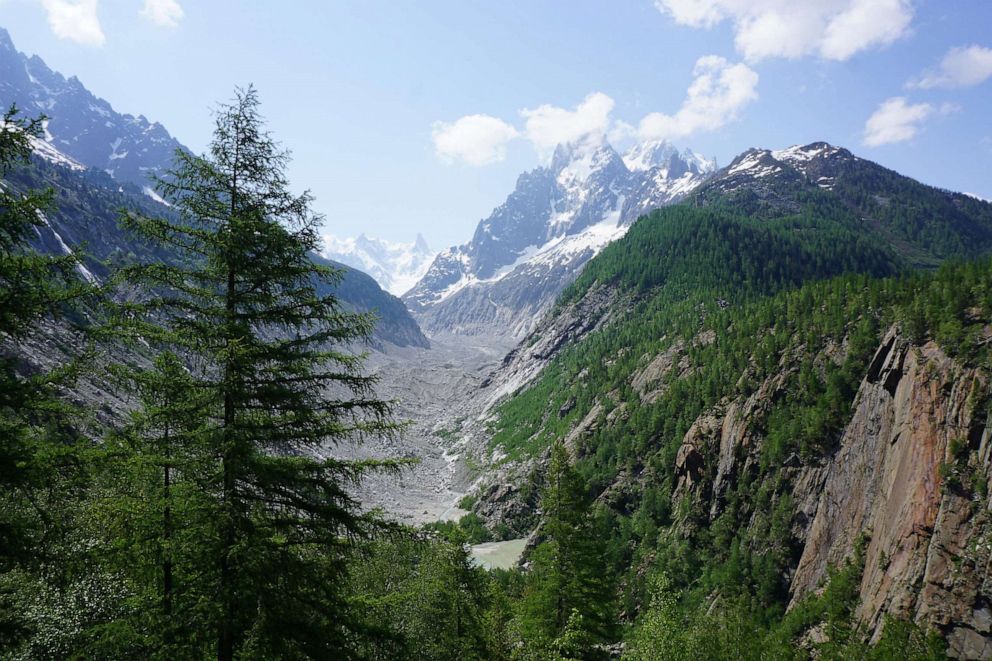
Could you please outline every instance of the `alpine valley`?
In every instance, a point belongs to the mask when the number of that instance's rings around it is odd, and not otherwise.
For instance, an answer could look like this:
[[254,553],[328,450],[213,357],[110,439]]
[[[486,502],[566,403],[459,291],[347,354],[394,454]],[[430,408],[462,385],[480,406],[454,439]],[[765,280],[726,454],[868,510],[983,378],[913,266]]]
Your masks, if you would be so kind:
[[[659,139],[618,150],[598,132],[556,147],[548,163],[520,175],[514,188],[464,243],[434,253],[420,234],[410,244],[334,235],[333,218],[298,244],[273,208],[294,213],[275,177],[247,191],[264,202],[230,218],[252,226],[243,236],[276,237],[265,251],[227,256],[205,249],[215,237],[190,209],[238,209],[233,192],[218,207],[192,205],[206,185],[174,191],[224,163],[222,149],[197,158],[159,123],[117,112],[82,85],[18,51],[0,27],[0,106],[47,118],[38,128],[0,126],[0,135],[27,139],[31,158],[2,170],[0,220],[36,191],[51,191],[14,248],[0,230],[1,263],[14,274],[24,254],[54,260],[51,273],[90,292],[78,306],[47,302],[25,328],[0,309],[0,435],[3,490],[0,553],[0,657],[13,658],[293,658],[447,659],[992,659],[992,202],[929,186],[826,142],[746,150],[725,166]],[[222,306],[212,277],[269,260],[279,267]],[[220,422],[244,434],[317,434],[321,441],[237,455],[239,437]],[[246,93],[218,127],[253,127],[253,92]],[[333,325],[311,354],[294,354],[328,319]],[[330,294],[337,302],[325,315],[295,317]],[[159,285],[147,290],[121,273],[153,274]],[[245,374],[242,389],[203,403]],[[289,474],[302,476],[292,489],[272,486]],[[197,455],[191,448],[205,437],[219,444]],[[4,272],[0,284],[14,292],[24,285]],[[340,526],[324,536],[319,526],[333,516]],[[99,331],[114,322],[134,335],[108,333]],[[293,323],[273,323],[274,309]]]

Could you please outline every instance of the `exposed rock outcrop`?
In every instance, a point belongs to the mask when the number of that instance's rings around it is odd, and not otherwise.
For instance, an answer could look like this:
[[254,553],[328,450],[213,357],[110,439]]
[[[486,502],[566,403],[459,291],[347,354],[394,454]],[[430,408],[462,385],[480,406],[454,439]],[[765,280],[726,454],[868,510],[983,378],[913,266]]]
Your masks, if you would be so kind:
[[[831,567],[840,566],[863,543],[864,566],[856,615],[873,638],[880,636],[886,616],[906,618],[943,633],[954,658],[992,659],[992,580],[988,576],[992,553],[992,519],[989,499],[992,443],[986,422],[990,376],[985,368],[966,367],[947,356],[934,341],[916,346],[892,329],[885,336],[867,368],[837,450],[822,461],[804,461],[792,454],[775,469],[790,482],[794,509],[792,533],[803,550],[791,581],[792,606],[821,587]],[[784,388],[789,362],[783,357],[783,371],[762,383],[750,397],[725,403],[699,417],[687,432],[674,462],[674,501],[686,498],[710,504],[709,519],[714,522],[722,510],[724,496],[740,476],[749,472],[758,460],[763,439],[753,425],[769,402]],[[826,359],[841,362],[844,350],[834,346]]]
[[[840,566],[863,543],[864,565],[856,614],[868,636],[878,639],[887,616],[906,618],[943,633],[954,658],[992,659],[992,513],[988,496],[992,466],[992,436],[987,426],[990,378],[988,366],[966,366],[948,356],[934,341],[915,345],[894,327],[887,332],[866,369],[842,432],[833,449],[816,457],[787,454],[773,469],[791,500],[792,515],[789,530],[800,554],[787,576],[793,605],[823,587],[830,566]],[[760,474],[766,417],[771,406],[785,393],[804,350],[801,346],[780,358],[780,368],[755,386],[747,396],[722,401],[698,417],[686,433],[673,461],[673,503],[690,500],[696,523],[675,524],[684,535],[701,520],[717,521],[740,480]],[[654,357],[645,356],[630,385],[642,400],[655,395],[684,358],[686,347],[676,344]],[[639,481],[658,479],[624,471],[601,493],[599,501],[620,511],[636,505]],[[522,511],[533,520],[534,511],[514,504],[507,488],[494,486],[480,498],[479,513],[497,513],[503,524]],[[598,404],[576,420],[566,439],[573,451],[603,424],[612,424]],[[823,370],[828,363],[843,365],[849,349],[846,342],[830,344],[813,359],[814,368]],[[758,526],[768,512],[753,511],[748,526]],[[508,472],[504,484],[513,482]]]
[[988,575],[992,537],[988,499],[979,495],[988,491],[990,438],[982,407],[988,386],[987,372],[965,368],[948,358],[934,342],[914,347],[892,331],[880,347],[863,382],[839,450],[829,464],[815,516],[791,587],[796,599],[813,590],[824,579],[828,565],[837,564],[851,554],[859,536],[868,536],[858,615],[878,636],[885,614],[907,617],[944,631],[952,654],[961,658],[992,658],[992,617],[989,610],[992,593]]
[[556,314],[546,315],[535,329],[506,356],[499,368],[483,381],[479,395],[484,410],[488,410],[502,399],[512,394],[529,383],[566,347],[574,344],[590,333],[605,326],[614,318],[616,311],[624,307],[615,288],[598,285],[579,301],[564,307]]

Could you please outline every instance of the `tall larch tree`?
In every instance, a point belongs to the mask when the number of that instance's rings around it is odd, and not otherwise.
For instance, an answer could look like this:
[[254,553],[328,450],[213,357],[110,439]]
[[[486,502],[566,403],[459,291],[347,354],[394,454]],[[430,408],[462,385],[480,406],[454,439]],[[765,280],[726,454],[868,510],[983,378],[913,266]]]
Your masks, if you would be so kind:
[[175,213],[162,219],[126,214],[125,227],[179,255],[173,266],[156,262],[123,268],[121,281],[144,284],[145,296],[123,305],[117,322],[126,334],[179,355],[188,367],[191,386],[204,399],[204,423],[193,440],[212,461],[198,476],[200,492],[210,498],[209,526],[183,538],[200,547],[186,553],[202,562],[172,580],[205,597],[203,612],[214,639],[216,657],[222,661],[247,656],[266,658],[347,658],[362,625],[349,617],[342,579],[353,542],[366,536],[377,520],[363,512],[349,490],[368,470],[390,467],[380,462],[339,460],[327,452],[336,442],[395,431],[388,404],[374,397],[374,378],[362,372],[363,356],[354,349],[367,341],[375,325],[373,316],[345,311],[332,291],[341,273],[313,263],[322,218],[312,211],[310,193],[292,194],[286,175],[288,156],[265,131],[255,90],[248,87],[218,109],[212,143],[206,156],[177,151],[175,167],[157,186]]

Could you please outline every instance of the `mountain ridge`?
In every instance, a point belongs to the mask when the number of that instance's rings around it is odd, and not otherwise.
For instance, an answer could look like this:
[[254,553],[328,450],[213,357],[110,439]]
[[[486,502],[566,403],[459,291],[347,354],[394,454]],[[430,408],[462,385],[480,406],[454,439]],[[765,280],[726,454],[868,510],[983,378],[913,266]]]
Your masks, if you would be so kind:
[[171,163],[175,149],[187,149],[159,123],[150,121],[144,116],[116,112],[109,102],[92,94],[76,76],[65,77],[52,69],[37,55],[29,57],[16,49],[8,32],[0,26],[0,102],[6,107],[15,102],[27,115],[45,114],[49,119],[45,124],[45,142],[83,165],[103,170],[118,180],[130,182],[144,186],[152,184],[153,177],[163,175]]
[[648,210],[677,201],[707,177],[716,164],[689,151],[681,152],[662,141],[628,151],[628,159],[637,169],[630,169],[620,154],[601,136],[592,136],[556,147],[549,164],[521,174],[507,200],[478,224],[470,242],[441,251],[421,280],[403,298],[428,331],[523,337],[558,294],[579,273],[584,263],[610,242],[622,236],[637,217]]
[[[688,608],[699,608],[700,635],[708,635],[709,615],[741,602],[775,616],[793,645],[814,650],[822,630],[815,606],[825,584],[843,570],[850,574],[850,624],[874,643],[891,616],[940,632],[954,658],[984,658],[992,648],[988,619],[988,498],[992,474],[988,353],[992,334],[992,299],[989,294],[992,246],[992,204],[922,184],[824,142],[778,150],[747,150],[680,203],[654,211],[592,259],[539,324],[480,386],[473,414],[457,428],[472,459],[487,468],[467,502],[493,535],[542,540],[542,516],[537,495],[545,482],[551,443],[563,443],[599,507],[600,534],[611,546],[604,564],[620,573],[625,602],[645,609],[644,576],[652,570],[665,574]],[[774,625],[754,623],[755,636],[775,636]]]
[[[116,223],[121,207],[151,214],[171,212],[154,188],[153,176],[163,174],[171,165],[176,149],[186,149],[160,124],[114,111],[110,103],[91,94],[76,76],[67,77],[49,68],[39,56],[28,57],[16,49],[7,31],[0,27],[0,105],[5,109],[15,103],[24,116],[47,115],[43,136],[31,139],[34,150],[33,165],[11,173],[6,179],[23,188],[53,188],[57,193],[56,202],[34,242],[37,248],[58,254],[85,245],[84,269],[92,278],[105,279],[114,263],[133,255],[141,255],[146,248],[123,234]],[[388,344],[428,348],[428,340],[400,300],[380,288],[374,278],[338,260],[327,262],[344,269],[344,276],[335,290],[345,305],[357,311],[377,311],[381,317],[373,336],[373,343],[380,348]]]
[[396,296],[402,296],[423,276],[436,254],[429,246],[421,234],[417,233],[415,240],[410,243],[395,242],[368,236],[363,233],[357,237],[340,238],[332,234],[324,234],[321,253],[324,257],[335,260],[361,270],[372,276],[384,289]]

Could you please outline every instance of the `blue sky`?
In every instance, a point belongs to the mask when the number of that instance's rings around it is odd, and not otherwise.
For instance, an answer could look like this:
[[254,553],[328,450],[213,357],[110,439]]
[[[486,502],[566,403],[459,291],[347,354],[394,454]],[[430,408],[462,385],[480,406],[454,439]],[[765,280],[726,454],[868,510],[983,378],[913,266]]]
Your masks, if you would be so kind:
[[930,184],[992,197],[992,3],[987,0],[604,0],[546,1],[426,0],[422,2],[183,0],[0,0],[0,20],[20,50],[40,55],[51,67],[79,79],[118,110],[157,119],[193,150],[203,150],[211,131],[210,108],[237,85],[256,84],[272,131],[293,153],[292,182],[313,191],[329,232],[410,241],[419,230],[436,249],[469,239],[478,220],[502,202],[521,172],[539,165],[553,141],[586,130],[602,131],[622,143],[663,137],[725,163],[749,146],[780,147],[823,139]]

